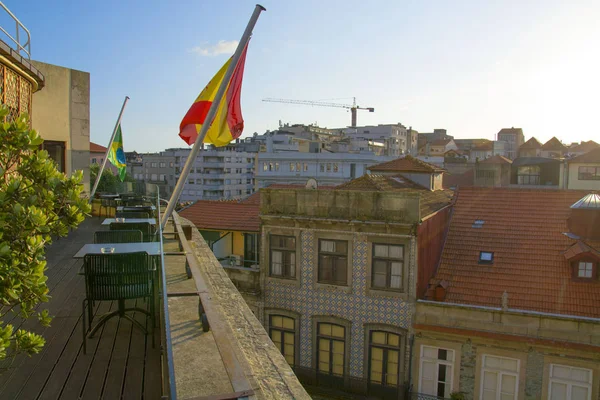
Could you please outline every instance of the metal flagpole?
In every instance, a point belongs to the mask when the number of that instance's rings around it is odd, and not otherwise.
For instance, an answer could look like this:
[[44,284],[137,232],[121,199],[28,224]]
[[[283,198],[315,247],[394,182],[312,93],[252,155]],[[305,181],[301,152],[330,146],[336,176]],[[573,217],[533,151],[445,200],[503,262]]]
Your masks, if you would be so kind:
[[174,209],[183,189],[189,173],[199,152],[207,132],[213,121],[225,91],[228,85],[234,70],[237,65],[242,52],[246,46],[250,38],[252,31],[261,12],[267,10],[262,6],[257,4],[233,56],[225,75],[207,114],[203,124],[189,155],[162,218],[161,226],[164,231],[167,222]]
[[108,159],[108,155],[111,149],[112,144],[114,140],[117,130],[120,124],[125,107],[127,103],[130,98],[126,96],[124,101],[115,126],[109,143],[107,149],[102,165],[98,173],[92,190],[90,194],[90,200],[89,198],[90,203],[91,203],[101,178],[104,169]]

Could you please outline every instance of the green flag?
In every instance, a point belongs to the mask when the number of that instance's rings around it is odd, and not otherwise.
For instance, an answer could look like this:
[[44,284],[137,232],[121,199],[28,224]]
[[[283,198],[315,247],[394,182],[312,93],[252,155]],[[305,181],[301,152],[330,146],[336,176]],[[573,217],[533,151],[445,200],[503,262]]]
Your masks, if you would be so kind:
[[114,139],[109,152],[108,159],[119,171],[119,177],[121,181],[125,181],[126,171],[126,161],[125,154],[123,148],[123,143],[121,130],[121,126],[119,125]]

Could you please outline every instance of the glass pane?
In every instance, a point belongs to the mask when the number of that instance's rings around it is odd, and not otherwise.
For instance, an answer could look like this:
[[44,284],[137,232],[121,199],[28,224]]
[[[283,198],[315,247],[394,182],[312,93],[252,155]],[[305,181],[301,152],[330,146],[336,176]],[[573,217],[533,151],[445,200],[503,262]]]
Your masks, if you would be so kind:
[[[284,319],[283,317],[283,327],[287,329],[294,329],[294,319],[285,317]],[[292,336],[293,338],[293,335]]]
[[591,383],[591,380],[589,379],[590,373],[591,371],[583,369],[577,368],[573,368],[571,372],[571,379],[575,381],[583,382],[587,383]]
[[319,334],[331,336],[332,325],[323,323],[319,324]]
[[293,344],[285,344],[284,347],[284,354],[286,357],[291,357],[292,361],[293,360],[294,352],[294,348]]
[[393,288],[398,289],[402,287],[401,281],[402,283],[401,276],[396,275],[392,275],[390,279],[390,287]]
[[[336,325],[331,325],[331,336],[344,338],[344,327]],[[338,342],[336,343],[340,343],[342,342]]]
[[294,333],[289,332],[285,332],[284,335],[284,342],[287,344],[291,344],[293,346],[295,337],[294,338]]
[[271,319],[271,326],[276,327],[282,327],[283,325],[281,316],[272,316]]
[[516,385],[516,377],[512,375],[502,375],[501,380],[501,392],[507,394],[513,394],[515,393]]
[[386,376],[386,384],[391,385],[397,385],[398,381],[398,375],[395,373],[390,373],[388,370],[388,374]]
[[370,378],[371,382],[382,384],[382,373],[380,372],[371,371]]
[[295,237],[287,237],[285,240],[285,246],[286,248],[291,250],[295,250]]
[[428,379],[422,378],[421,381],[421,386],[420,391],[425,394],[432,395],[436,395],[435,384],[433,380],[434,379]]
[[513,359],[502,359],[502,368],[506,370],[517,372],[518,366],[518,361]]
[[421,365],[421,377],[425,379],[430,380],[434,379],[435,369],[435,363],[426,361],[423,361]]
[[381,245],[375,244],[374,247],[374,253],[375,257],[380,257],[387,258],[389,253],[388,252],[388,246],[386,245]]
[[483,400],[497,400],[495,392],[493,391],[484,390],[483,395]]
[[433,359],[437,359],[438,353],[438,349],[436,348],[425,346],[423,346],[423,357],[431,358]]
[[346,259],[344,258],[339,258],[336,260],[335,277],[335,281],[340,282],[346,282],[347,278]]
[[386,275],[384,274],[375,274],[373,277],[373,286],[376,287],[385,288],[386,286]]
[[335,243],[335,251],[338,253],[347,253],[347,242],[345,241],[338,241],[336,242]]
[[393,334],[388,334],[388,344],[394,346],[398,346],[399,344],[399,335]]
[[319,342],[319,350],[322,351],[329,352],[330,348],[330,340],[326,339],[320,339]]
[[438,367],[438,381],[440,381],[445,382],[447,377],[446,373],[447,367],[445,364],[439,364]]
[[335,340],[332,343],[332,352],[339,354],[344,354],[344,342],[343,342]]
[[571,390],[571,400],[588,400],[589,398],[589,389],[585,387],[572,385]]
[[387,367],[387,373],[392,374],[397,374],[398,372],[398,364],[394,362],[392,362],[388,360]]
[[319,371],[328,373],[329,371],[329,363],[327,362],[320,361],[319,364]]
[[398,363],[399,359],[399,351],[392,350],[388,350],[388,360],[395,363]]
[[401,259],[403,258],[403,247],[401,246],[390,246],[389,249],[389,256],[390,258]]
[[288,364],[293,366],[294,364],[294,358],[293,354],[289,355],[286,354],[284,357],[285,359],[288,363]]
[[484,390],[491,390],[495,392],[497,387],[497,373],[494,372],[484,371],[484,381],[483,379]]
[[379,348],[375,347],[372,347],[371,350],[371,360],[374,361],[372,360],[382,361],[383,359],[383,350]]
[[501,395],[500,399],[503,400],[515,400],[516,398],[514,394],[509,394],[501,393]]
[[551,374],[552,377],[565,379],[569,379],[570,377],[570,368],[565,366],[559,365],[552,365]]
[[326,252],[333,252],[335,247],[335,245],[333,241],[321,240],[321,251]]
[[387,272],[387,262],[385,261],[379,260],[375,260],[373,264],[373,273],[376,274],[386,274]]
[[403,263],[401,262],[391,262],[391,274],[401,276],[402,274]]
[[563,383],[553,382],[551,382],[550,389],[551,390],[550,397],[551,400],[563,400],[567,399],[567,385]]
[[371,335],[371,342],[373,343],[382,344],[386,344],[386,336],[385,332],[383,332],[373,331]]
[[281,332],[276,330],[271,330],[271,338],[275,345],[280,349],[281,347]]

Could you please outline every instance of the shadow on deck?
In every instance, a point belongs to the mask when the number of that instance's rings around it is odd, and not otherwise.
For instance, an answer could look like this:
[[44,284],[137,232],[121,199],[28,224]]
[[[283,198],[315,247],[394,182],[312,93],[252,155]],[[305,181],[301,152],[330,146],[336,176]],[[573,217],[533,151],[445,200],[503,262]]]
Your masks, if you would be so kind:
[[[54,318],[50,327],[42,328],[34,318],[23,322],[18,316],[8,315],[6,321],[17,327],[32,329],[46,338],[46,345],[41,353],[32,357],[22,356],[0,362],[0,399],[86,399],[90,398],[119,399],[161,399],[161,361],[159,329],[154,329],[156,347],[152,349],[152,340],[139,329],[133,327],[131,322],[125,319],[111,318],[94,337],[87,341],[87,354],[83,355],[82,342],[82,301],[85,296],[84,277],[77,274],[83,261],[73,259],[73,255],[86,243],[93,243],[93,233],[100,229],[101,219],[92,217],[87,219],[67,237],[57,240],[47,248],[47,275],[51,298],[49,302],[41,305],[41,309],[48,308]],[[97,316],[117,309],[117,302],[97,302],[93,324],[97,321]],[[148,304],[141,299],[131,301],[126,305],[147,308]],[[137,312],[134,316],[140,323],[146,324],[146,317]]]

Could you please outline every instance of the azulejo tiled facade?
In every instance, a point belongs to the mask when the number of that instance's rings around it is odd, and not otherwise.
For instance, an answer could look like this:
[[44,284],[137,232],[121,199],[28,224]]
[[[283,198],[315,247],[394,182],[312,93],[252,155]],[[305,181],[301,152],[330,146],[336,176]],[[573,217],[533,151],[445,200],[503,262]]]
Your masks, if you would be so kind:
[[[300,329],[299,364],[303,367],[312,368],[316,351],[313,347],[313,329],[312,320],[313,316],[321,316],[336,317],[351,321],[351,329],[346,338],[346,351],[350,351],[349,364],[347,371],[351,376],[363,377],[365,372],[363,368],[365,347],[365,324],[383,324],[405,330],[407,337],[410,333],[414,306],[398,296],[378,296],[368,295],[368,269],[371,263],[368,258],[369,236],[375,235],[362,232],[357,233],[343,232],[352,236],[348,244],[352,250],[352,258],[347,265],[352,268],[351,289],[346,291],[335,288],[322,287],[315,284],[317,241],[315,234],[318,230],[290,227],[290,231],[300,232],[301,248],[299,275],[299,282],[288,282],[277,279],[266,279],[264,289],[264,309],[280,309],[292,311],[300,315]],[[416,251],[416,237],[409,237],[405,249],[405,273],[408,274],[407,298],[414,298]],[[262,244],[266,244],[267,233],[263,230]],[[392,235],[377,234],[377,236],[395,237]],[[408,347],[404,353],[408,357]]]

